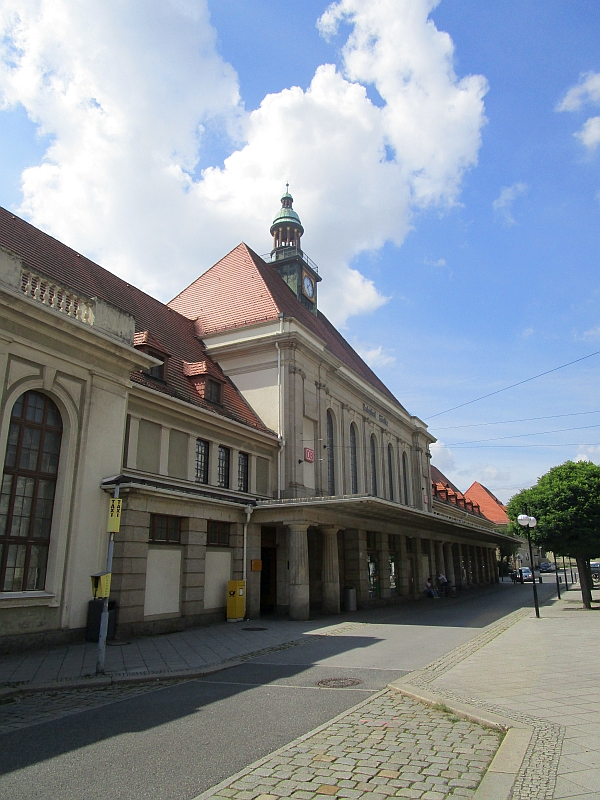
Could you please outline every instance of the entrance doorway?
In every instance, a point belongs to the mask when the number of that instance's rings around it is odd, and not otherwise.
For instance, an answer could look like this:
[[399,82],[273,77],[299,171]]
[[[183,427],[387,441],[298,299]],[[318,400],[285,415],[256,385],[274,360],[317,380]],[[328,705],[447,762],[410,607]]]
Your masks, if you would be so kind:
[[261,613],[274,613],[276,609],[277,589],[277,560],[276,537],[276,528],[263,527],[261,535],[261,550],[262,568],[260,586],[260,609]]

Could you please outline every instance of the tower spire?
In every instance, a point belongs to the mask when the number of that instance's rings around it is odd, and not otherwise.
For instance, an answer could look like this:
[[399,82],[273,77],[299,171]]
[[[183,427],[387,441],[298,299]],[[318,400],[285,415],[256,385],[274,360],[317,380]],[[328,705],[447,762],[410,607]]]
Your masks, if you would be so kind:
[[281,208],[274,219],[270,231],[273,238],[273,249],[271,253],[272,259],[286,258],[294,250],[301,253],[301,244],[300,240],[304,232],[299,216],[293,209],[293,198],[289,191],[289,183],[286,183],[286,191],[281,198]]

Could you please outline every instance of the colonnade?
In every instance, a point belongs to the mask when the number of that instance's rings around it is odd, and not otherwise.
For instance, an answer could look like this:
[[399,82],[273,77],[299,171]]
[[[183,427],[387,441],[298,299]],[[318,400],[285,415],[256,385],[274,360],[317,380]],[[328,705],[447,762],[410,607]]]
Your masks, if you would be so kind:
[[[407,547],[407,537],[399,533],[394,540],[400,544],[397,554],[399,571],[396,593],[406,597],[418,597],[422,594],[426,579],[431,575],[434,581],[438,573],[444,574],[451,585],[458,585],[464,588],[498,582],[499,578],[495,547],[419,536],[410,539],[411,545]],[[304,620],[310,617],[310,587],[308,530],[311,525],[307,521],[288,522],[289,594],[289,615],[291,619]],[[317,527],[322,536],[322,611],[327,614],[340,614],[340,599],[341,595],[338,541],[338,526],[329,525]],[[346,566],[345,575],[347,585],[355,585],[359,603],[369,600],[367,553],[367,532],[360,530],[347,531],[345,535],[346,564],[351,563],[351,567]],[[380,543],[376,552],[381,573],[388,569],[390,553],[387,534],[374,534]],[[389,576],[382,584],[382,597],[390,596]],[[412,568],[412,584],[408,574]]]

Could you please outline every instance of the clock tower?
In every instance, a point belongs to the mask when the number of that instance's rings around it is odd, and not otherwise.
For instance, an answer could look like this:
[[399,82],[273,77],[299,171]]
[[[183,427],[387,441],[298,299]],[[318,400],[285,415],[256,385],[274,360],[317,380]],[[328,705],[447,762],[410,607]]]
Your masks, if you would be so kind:
[[301,238],[304,232],[299,216],[292,208],[293,198],[289,191],[289,184],[286,184],[286,191],[281,199],[282,206],[273,221],[270,231],[273,238],[273,248],[270,254],[271,262],[274,268],[304,306],[316,316],[317,310],[317,283],[321,281],[316,264],[301,250]]

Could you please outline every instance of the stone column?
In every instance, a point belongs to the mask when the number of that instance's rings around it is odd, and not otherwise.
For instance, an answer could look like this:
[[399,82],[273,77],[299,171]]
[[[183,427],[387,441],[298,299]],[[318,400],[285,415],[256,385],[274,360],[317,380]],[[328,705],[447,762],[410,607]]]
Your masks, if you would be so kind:
[[407,598],[409,594],[409,571],[408,556],[406,548],[406,535],[400,535],[400,550],[399,557],[400,555],[399,574],[399,594]]
[[436,556],[437,571],[443,573],[447,578],[447,566],[445,562],[444,543],[440,541],[435,540],[434,544]]
[[308,541],[307,532],[309,524],[305,522],[289,523],[289,615],[291,620],[307,620],[309,616],[309,572]]
[[327,526],[320,529],[323,539],[322,590],[323,594],[322,607],[323,614],[340,614],[340,591],[339,568],[339,561],[337,537],[338,526]]
[[498,562],[496,551],[495,547],[491,552],[492,554],[492,562],[494,579],[495,583],[499,583],[500,581]]
[[452,544],[447,542],[442,545],[443,546],[445,558],[445,566],[447,571],[444,573],[449,582],[450,585],[456,585],[456,578],[454,568],[454,562],[452,548]]
[[422,597],[426,579],[427,579],[427,575],[424,574],[423,563],[424,556],[421,544],[421,538],[415,538],[415,552],[414,556],[415,560],[415,568],[416,578],[415,595],[418,597]]

